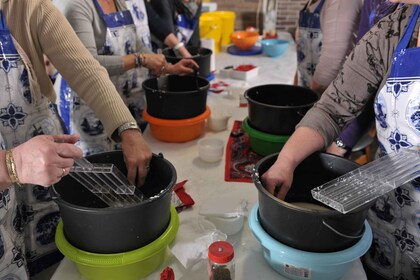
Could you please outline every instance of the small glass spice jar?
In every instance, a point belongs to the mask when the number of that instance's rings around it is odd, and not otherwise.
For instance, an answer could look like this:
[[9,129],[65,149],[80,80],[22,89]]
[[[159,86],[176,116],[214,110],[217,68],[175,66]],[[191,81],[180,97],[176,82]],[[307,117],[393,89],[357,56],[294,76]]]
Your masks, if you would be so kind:
[[208,268],[209,280],[234,280],[235,276],[234,250],[233,246],[229,243],[225,241],[218,241],[211,244],[208,249]]

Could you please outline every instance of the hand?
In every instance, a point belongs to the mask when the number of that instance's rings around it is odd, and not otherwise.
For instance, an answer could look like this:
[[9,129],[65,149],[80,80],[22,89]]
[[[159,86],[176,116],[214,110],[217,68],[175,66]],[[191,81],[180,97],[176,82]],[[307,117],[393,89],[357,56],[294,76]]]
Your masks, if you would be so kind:
[[194,69],[198,69],[200,67],[199,66],[194,60],[190,59],[183,59],[174,65],[168,64],[167,69],[167,73],[177,75],[190,74],[194,72]]
[[288,161],[278,158],[274,164],[261,176],[261,180],[267,191],[280,199],[284,200],[292,184],[293,176],[294,169],[286,162]]
[[22,184],[34,184],[46,187],[58,182],[62,177],[67,175],[74,163],[74,158],[81,158],[83,155],[83,151],[74,145],[79,139],[81,135],[39,135],[16,147],[12,151],[13,157],[15,162],[17,175]]
[[[150,167],[150,162],[152,157],[152,153],[150,148],[143,138],[141,134],[138,130],[125,130],[120,134],[121,139],[122,149],[126,166],[128,171],[127,176],[128,180],[132,183],[136,182],[138,186],[142,186],[144,182]],[[137,182],[135,181],[137,176]]]
[[145,62],[145,67],[146,67],[151,70],[152,74],[156,76],[159,76],[164,73],[167,62],[163,54],[144,54]]

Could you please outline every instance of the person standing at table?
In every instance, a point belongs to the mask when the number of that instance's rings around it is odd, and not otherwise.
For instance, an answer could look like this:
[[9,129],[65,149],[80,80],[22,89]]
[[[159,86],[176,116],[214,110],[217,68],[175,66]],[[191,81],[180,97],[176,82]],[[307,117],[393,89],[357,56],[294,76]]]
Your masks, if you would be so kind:
[[[192,59],[184,59],[173,65],[167,62],[163,54],[154,54],[150,49],[150,35],[147,22],[147,16],[143,0],[93,0],[89,1],[81,0],[68,1],[64,0],[53,0],[69,21],[74,30],[91,54],[107,69],[111,79],[132,114],[136,120],[139,127],[144,130],[147,124],[142,115],[146,103],[144,90],[141,83],[149,77],[149,69],[155,77],[167,74],[178,74],[193,73],[193,67],[199,67]],[[78,144],[83,150],[85,155],[118,149],[106,134],[100,121],[87,105],[83,102],[68,88],[64,86],[59,106],[61,108],[70,102],[70,113],[67,117],[70,133],[79,133],[82,137]],[[146,47],[140,42],[147,43]],[[60,112],[65,115],[65,111]]]
[[[339,74],[323,94],[321,98],[306,114],[280,152],[276,161],[262,176],[262,181],[269,192],[277,195],[280,199],[284,199],[292,183],[294,169],[310,154],[327,146],[333,141],[343,127],[354,119],[368,103],[370,97],[375,96],[374,107],[380,156],[406,149],[420,150],[420,127],[419,123],[420,107],[420,68],[418,64],[420,57],[420,0],[410,0],[408,1],[397,1],[417,5],[405,5],[378,22],[359,42],[344,64]],[[380,197],[369,210],[367,218],[373,231],[374,238],[372,246],[362,259],[368,273],[373,275],[368,279],[401,279],[414,280],[420,279],[420,231],[419,222],[420,200],[420,182],[418,178]]]
[[298,85],[309,88],[321,94],[336,76],[340,69],[346,57],[353,48],[355,44],[356,34],[363,0],[309,0],[299,14],[299,22],[297,32],[297,52],[298,66],[297,79]]
[[[350,1],[344,0],[309,0],[299,14],[299,21],[297,41],[298,71],[297,75],[298,81],[298,85],[312,89],[321,95],[327,87],[333,80],[339,72],[346,57],[353,48],[356,42],[356,38],[363,1],[359,0]],[[330,153],[341,153],[342,149],[342,139],[338,139],[327,148]],[[348,136],[352,139],[353,135]]]
[[[163,17],[157,13],[151,4],[150,0],[146,0],[144,3],[146,8],[149,26],[150,28],[154,43],[154,47],[151,49],[156,51],[166,46],[170,48],[178,55],[184,58],[191,57],[190,51],[189,53],[184,42],[180,41],[174,32],[173,25],[172,23],[168,23],[168,18]],[[164,14],[169,15],[167,10]],[[156,43],[160,41],[162,43]]]
[[201,12],[202,2],[201,0],[146,0],[146,6],[149,17],[149,24],[152,34],[153,50],[164,48],[166,44],[183,57],[191,57],[185,46],[200,47],[200,40],[198,24]]
[[82,44],[64,17],[49,0],[2,0],[0,4],[0,82],[2,93],[0,100],[1,115],[0,132],[0,142],[2,159],[0,177],[1,194],[0,213],[0,279],[27,279],[61,260],[62,256],[58,251],[54,242],[54,232],[60,217],[58,207],[52,200],[46,187],[56,182],[64,176],[68,174],[74,158],[82,158],[82,151],[73,145],[79,140],[79,135],[63,136],[59,117],[53,105],[56,97],[51,81],[45,69],[44,54],[100,118],[109,136],[121,143],[130,181],[140,186],[144,182],[152,154],[133,118],[112,84],[106,71],[91,55]]
[[[344,157],[349,157],[354,147],[364,134],[369,133],[369,130],[374,126],[373,97],[369,105],[363,111],[348,127],[344,129],[331,145],[327,148],[327,152]],[[357,40],[358,41],[362,38],[367,31],[383,17],[395,11],[399,4],[390,2],[387,0],[365,0],[362,9]]]

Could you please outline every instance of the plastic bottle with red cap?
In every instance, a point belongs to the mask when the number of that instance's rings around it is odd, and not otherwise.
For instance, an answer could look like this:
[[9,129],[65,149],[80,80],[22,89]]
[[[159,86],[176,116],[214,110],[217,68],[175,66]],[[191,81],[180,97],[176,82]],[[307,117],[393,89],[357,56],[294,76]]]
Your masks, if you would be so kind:
[[208,268],[209,280],[234,280],[235,278],[234,248],[231,244],[225,241],[216,241],[209,246],[208,251]]

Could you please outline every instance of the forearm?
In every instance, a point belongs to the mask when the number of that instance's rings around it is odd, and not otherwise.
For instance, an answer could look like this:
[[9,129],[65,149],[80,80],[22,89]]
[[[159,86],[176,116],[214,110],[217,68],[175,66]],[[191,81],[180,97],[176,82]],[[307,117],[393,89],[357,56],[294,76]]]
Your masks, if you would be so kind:
[[324,147],[324,139],[320,133],[315,130],[311,128],[305,127],[298,127],[288,140],[280,152],[278,157],[277,162],[283,162],[282,164],[288,163],[286,164],[294,169],[300,162],[313,153],[320,150]]
[[180,55],[184,58],[192,57],[189,51],[187,49],[184,44],[180,42],[176,36],[172,33],[170,33],[165,39],[164,44],[168,46],[175,51],[179,52]]

